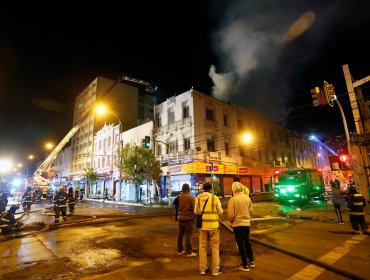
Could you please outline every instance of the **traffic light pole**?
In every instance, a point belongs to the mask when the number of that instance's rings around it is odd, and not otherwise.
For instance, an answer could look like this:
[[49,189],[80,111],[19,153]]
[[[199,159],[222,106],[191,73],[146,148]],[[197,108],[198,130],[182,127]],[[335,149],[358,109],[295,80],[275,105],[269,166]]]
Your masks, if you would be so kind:
[[342,117],[343,121],[344,128],[347,142],[347,146],[350,157],[350,161],[353,169],[354,177],[356,184],[358,181],[357,170],[357,166],[353,151],[352,149],[348,127],[345,115],[342,107],[338,99],[336,97],[334,100],[338,106],[339,109]]

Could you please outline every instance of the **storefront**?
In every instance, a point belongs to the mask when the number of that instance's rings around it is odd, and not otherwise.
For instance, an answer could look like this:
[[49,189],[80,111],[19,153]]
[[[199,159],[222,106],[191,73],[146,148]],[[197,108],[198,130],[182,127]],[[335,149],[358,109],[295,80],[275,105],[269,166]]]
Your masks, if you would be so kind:
[[274,174],[275,168],[265,167],[255,167],[239,166],[238,173],[235,165],[226,165],[215,163],[212,164],[196,162],[180,165],[175,165],[170,167],[170,172],[168,172],[168,167],[164,167],[163,170],[166,175],[161,178],[161,196],[165,198],[168,193],[168,187],[170,184],[171,191],[171,195],[180,193],[183,184],[188,183],[191,187],[191,191],[193,195],[197,195],[202,189],[204,183],[208,182],[213,185],[214,193],[219,196],[231,196],[231,187],[235,176],[239,177],[242,183],[248,187],[252,193],[265,192],[272,191],[272,181],[271,179]]

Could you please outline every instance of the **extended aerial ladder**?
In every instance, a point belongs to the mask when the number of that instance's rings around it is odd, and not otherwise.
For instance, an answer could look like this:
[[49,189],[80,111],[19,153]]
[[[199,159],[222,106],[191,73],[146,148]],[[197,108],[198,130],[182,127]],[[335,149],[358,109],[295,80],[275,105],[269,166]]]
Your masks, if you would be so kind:
[[[83,123],[88,117],[94,108],[95,104],[94,102],[86,111],[83,115],[79,121],[67,134],[61,141],[46,158],[40,165],[34,173],[33,177],[34,183],[38,186],[49,186],[49,180],[44,175],[51,165],[56,158],[58,154],[63,148],[70,140],[79,129]],[[157,87],[153,83],[140,80],[129,77],[125,75],[120,75],[116,80],[105,92],[100,98],[103,98],[119,83],[123,81],[127,81],[140,84],[145,85],[147,92],[152,93],[156,91]]]

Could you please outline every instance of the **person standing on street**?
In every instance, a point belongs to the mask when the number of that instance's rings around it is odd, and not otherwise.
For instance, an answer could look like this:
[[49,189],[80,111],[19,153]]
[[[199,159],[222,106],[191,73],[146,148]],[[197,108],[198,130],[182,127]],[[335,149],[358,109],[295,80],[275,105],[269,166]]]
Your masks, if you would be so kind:
[[[192,240],[194,225],[194,214],[195,200],[194,196],[190,194],[190,186],[186,183],[182,185],[182,193],[174,199],[174,203],[176,214],[176,220],[178,220],[177,250],[179,255],[187,254],[187,257],[193,257],[198,255],[192,251]],[[183,238],[185,234],[186,251],[183,250]]]
[[348,185],[348,188],[349,192],[347,196],[347,206],[350,210],[349,217],[350,223],[352,227],[352,232],[356,234],[361,234],[360,228],[361,229],[363,234],[364,233],[369,234],[369,229],[367,224],[365,220],[365,213],[364,208],[366,205],[366,200],[363,195],[358,192],[356,186],[352,183]]
[[[249,196],[250,192],[247,186],[246,186],[242,184],[243,188],[243,192],[248,196]],[[240,178],[238,177],[234,177],[233,182],[239,182],[240,184]],[[232,193],[232,197],[234,194],[235,193]]]
[[336,213],[338,221],[337,223],[340,224],[344,224],[343,221],[341,213],[341,194],[340,183],[338,179],[333,180],[335,181],[330,181],[330,183],[332,187],[332,201],[335,213]]
[[228,206],[228,218],[230,222],[233,229],[238,248],[242,263],[237,267],[238,270],[249,271],[249,267],[255,267],[252,247],[250,241],[250,236],[251,214],[253,208],[251,199],[244,192],[244,186],[239,182],[234,182],[232,185],[232,191],[234,195],[229,201]]
[[74,212],[75,207],[76,199],[75,193],[73,187],[69,187],[68,192],[68,201],[69,213],[71,217],[74,213]]
[[105,202],[105,200],[109,200],[109,196],[108,191],[109,190],[105,189],[103,197],[103,202]]
[[67,202],[68,198],[65,187],[63,186],[59,186],[59,190],[56,194],[54,198],[55,210],[55,219],[54,223],[59,223],[59,218],[61,213],[65,222],[67,219],[66,211],[67,209]]
[[23,200],[22,206],[24,211],[27,211],[28,214],[31,210],[31,207],[33,199],[33,194],[32,189],[29,185],[26,190],[22,197],[22,202]]
[[220,244],[219,221],[219,214],[223,214],[223,210],[219,198],[211,193],[212,187],[211,183],[204,183],[203,188],[204,192],[198,195],[195,201],[195,205],[194,214],[201,214],[203,210],[202,227],[199,232],[199,269],[201,275],[205,275],[209,269],[207,259],[207,247],[209,244],[212,252],[212,275],[216,276],[222,273],[222,270],[220,266],[219,245]]

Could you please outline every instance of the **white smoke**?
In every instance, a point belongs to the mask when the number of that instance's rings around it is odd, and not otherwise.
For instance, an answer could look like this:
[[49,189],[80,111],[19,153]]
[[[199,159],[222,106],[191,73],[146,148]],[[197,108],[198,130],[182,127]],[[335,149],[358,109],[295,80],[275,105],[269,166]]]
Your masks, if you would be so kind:
[[[269,114],[269,117],[278,121],[285,119],[289,111],[286,107],[287,99],[291,93],[286,81],[288,73],[284,73],[285,67],[280,60],[283,51],[287,43],[303,34],[313,23],[315,18],[312,12],[308,13],[298,11],[286,6],[282,7],[273,1],[248,1],[232,1],[233,5],[226,9],[222,24],[214,35],[214,46],[221,62],[220,66],[222,70],[217,73],[215,65],[210,66],[209,75],[213,82],[212,93],[214,97],[226,101],[231,101],[244,107]],[[303,21],[297,21],[301,14],[309,15],[309,20]]]

